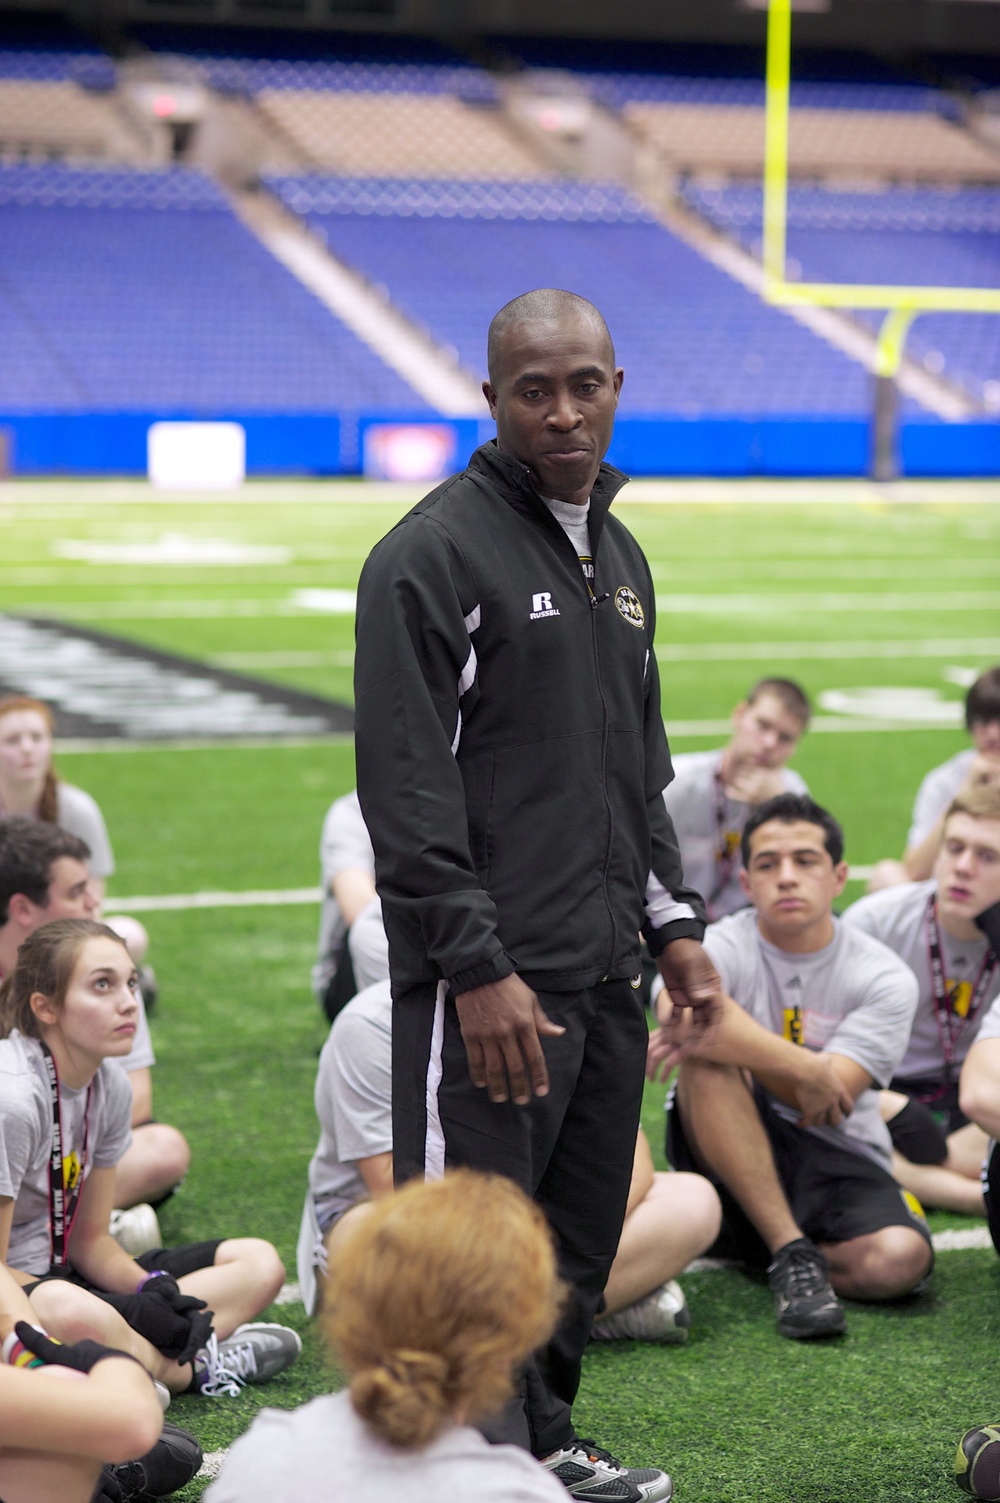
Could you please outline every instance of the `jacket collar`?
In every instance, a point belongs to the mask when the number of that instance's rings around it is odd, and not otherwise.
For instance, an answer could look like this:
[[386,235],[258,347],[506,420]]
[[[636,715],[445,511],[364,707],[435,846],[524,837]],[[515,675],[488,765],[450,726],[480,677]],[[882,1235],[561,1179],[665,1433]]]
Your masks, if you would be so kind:
[[[515,509],[541,519],[547,524],[553,524],[552,514],[541,499],[532,479],[529,467],[520,460],[500,449],[494,438],[476,450],[470,458],[468,470],[484,477]],[[589,522],[592,544],[596,550],[607,512],[619,491],[628,483],[629,477],[614,467],[602,462],[590,498]]]

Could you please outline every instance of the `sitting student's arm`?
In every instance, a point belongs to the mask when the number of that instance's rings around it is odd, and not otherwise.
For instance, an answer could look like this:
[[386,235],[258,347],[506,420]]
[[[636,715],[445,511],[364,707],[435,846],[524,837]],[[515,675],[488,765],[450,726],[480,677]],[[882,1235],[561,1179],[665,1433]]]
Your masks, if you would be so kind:
[[394,1189],[393,1174],[393,1157],[391,1151],[381,1153],[357,1161],[357,1168],[371,1196],[375,1198],[391,1193]]
[[75,1269],[98,1288],[117,1294],[135,1294],[138,1284],[145,1276],[145,1271],[121,1248],[108,1231],[114,1200],[115,1168],[92,1168],[81,1192],[78,1209],[69,1240],[67,1251]]
[[[651,1041],[647,1072],[653,1078],[685,1055],[748,1070],[771,1093],[801,1113],[801,1126],[813,1126],[825,1123],[834,1127],[852,1110],[854,1099],[831,1062],[832,1057],[791,1043],[755,1022],[732,998],[725,995],[720,1023],[706,1041],[696,1036],[682,1037],[677,1050],[664,1050],[663,1042],[656,1034]],[[662,993],[658,1003],[661,1025],[666,1021],[663,1012],[671,1006]]]
[[0,1195],[0,1269],[7,1273],[18,1286],[26,1285],[34,1282],[38,1275],[9,1267],[8,1256],[13,1219],[14,1201],[12,1197]]
[[376,896],[376,891],[374,879],[370,871],[357,868],[347,868],[333,877],[330,882],[330,888],[333,896],[339,907],[346,925],[350,927],[359,914]]
[[960,1106],[963,1113],[993,1138],[1000,1139],[1000,1037],[991,1037],[975,1042],[970,1049],[962,1068],[960,1079]]
[[127,1072],[132,1092],[131,1126],[135,1127],[150,1122],[152,1114],[152,1085],[151,1070],[147,1068],[141,1068]]

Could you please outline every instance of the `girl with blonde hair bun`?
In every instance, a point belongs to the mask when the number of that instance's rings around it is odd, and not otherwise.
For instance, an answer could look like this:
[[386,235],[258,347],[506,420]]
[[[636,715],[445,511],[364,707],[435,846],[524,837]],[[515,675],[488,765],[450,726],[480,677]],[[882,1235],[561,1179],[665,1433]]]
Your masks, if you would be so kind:
[[508,1179],[462,1169],[433,1182],[415,1182],[376,1202],[345,1238],[325,1292],[323,1327],[333,1354],[350,1382],[348,1390],[318,1398],[294,1412],[265,1410],[233,1448],[220,1478],[206,1493],[206,1503],[295,1503],[362,1496],[366,1503],[440,1503],[442,1497],[496,1503],[565,1503],[566,1488],[524,1451],[509,1445],[490,1446],[470,1423],[496,1413],[512,1394],[515,1369],[551,1335],[563,1297],[551,1236],[539,1209]]

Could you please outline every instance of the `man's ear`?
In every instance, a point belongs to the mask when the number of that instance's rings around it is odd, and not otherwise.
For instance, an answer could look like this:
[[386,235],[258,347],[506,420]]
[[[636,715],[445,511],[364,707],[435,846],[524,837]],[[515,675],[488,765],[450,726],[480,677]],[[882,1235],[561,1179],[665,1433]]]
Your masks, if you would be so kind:
[[497,394],[491,383],[487,380],[482,383],[482,388],[484,396],[489,406],[491,417],[496,418],[497,400]]
[[39,1023],[46,1026],[51,1026],[58,1021],[58,1010],[53,1001],[40,992],[34,992],[30,998],[30,1007]]
[[847,861],[841,861],[834,866],[835,889],[834,897],[839,896],[843,891],[849,876],[849,867]]
[[8,922],[12,921],[20,928],[27,932],[31,932],[39,926],[38,915],[40,911],[38,905],[22,893],[15,893],[8,899]]
[[738,872],[740,884],[745,894],[751,898],[751,890],[749,880],[746,871],[741,865]]

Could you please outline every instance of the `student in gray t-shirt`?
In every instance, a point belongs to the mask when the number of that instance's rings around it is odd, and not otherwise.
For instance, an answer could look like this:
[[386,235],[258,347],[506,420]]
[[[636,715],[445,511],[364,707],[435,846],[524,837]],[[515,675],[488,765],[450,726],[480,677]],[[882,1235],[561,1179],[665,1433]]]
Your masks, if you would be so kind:
[[724,749],[673,755],[674,779],[662,794],[680,845],[686,881],[704,896],[710,922],[747,906],[748,899],[739,881],[741,833],[754,807],[783,792],[808,792],[803,779],[786,766],[808,724],[811,706],[803,690],[790,679],[768,678],[758,681],[732,713],[733,733]]
[[355,919],[376,897],[374,854],[355,789],[334,801],[325,816],[320,845],[322,900],[317,958],[312,971],[313,990],[331,1022],[363,983],[354,976],[349,939]]
[[925,1204],[974,1215],[984,1214],[980,1174],[988,1136],[960,1107],[959,1073],[992,1002],[1000,995],[1000,962],[976,919],[1000,900],[1000,789],[985,785],[954,800],[947,813],[933,880],[896,886],[861,899],[845,912],[844,922],[885,942],[911,968],[919,985],[919,1002],[907,1049],[881,1105],[894,1145],[893,1172]]
[[[725,1212],[717,1253],[767,1267],[781,1333],[794,1339],[839,1334],[846,1324],[838,1294],[857,1299],[888,1299],[910,1292],[928,1274],[932,1257],[926,1222],[889,1173],[891,1147],[874,1088],[888,1083],[904,1053],[917,1000],[917,983],[908,968],[881,943],[834,920],[831,907],[847,879],[842,832],[834,818],[803,795],[781,795],[754,812],[743,831],[744,888],[754,907],[711,926],[705,942],[727,994],[722,1025],[709,1040],[694,1040],[682,1058],[668,1119],[667,1155],[675,1168],[700,1167],[718,1182]],[[651,1073],[674,1062],[677,1041],[666,1012],[650,1049]]]

